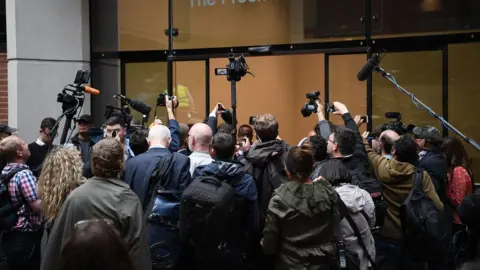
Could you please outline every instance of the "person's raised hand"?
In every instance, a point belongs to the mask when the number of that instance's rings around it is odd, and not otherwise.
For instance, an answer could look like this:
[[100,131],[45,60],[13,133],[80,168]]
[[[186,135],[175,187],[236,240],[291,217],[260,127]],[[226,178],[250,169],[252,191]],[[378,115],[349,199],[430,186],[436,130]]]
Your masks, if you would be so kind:
[[355,124],[356,122],[357,127],[360,127],[364,122],[361,115],[356,115],[354,118]]
[[368,140],[367,139],[369,135],[369,132],[368,131],[364,131],[366,132],[363,132],[362,137],[364,140]]
[[321,176],[320,176],[316,178],[311,182],[326,181],[324,180],[326,179]]
[[343,103],[336,101],[337,102],[333,102],[333,107],[334,105],[335,111],[332,113],[336,115],[341,115],[345,114],[349,112],[347,108]]
[[166,107],[168,110],[172,110],[173,108],[173,100],[170,99],[168,95],[165,95],[165,101]]
[[325,120],[324,109],[324,108],[320,101],[318,100],[315,101],[317,105],[317,111],[316,113],[319,119],[319,121]]

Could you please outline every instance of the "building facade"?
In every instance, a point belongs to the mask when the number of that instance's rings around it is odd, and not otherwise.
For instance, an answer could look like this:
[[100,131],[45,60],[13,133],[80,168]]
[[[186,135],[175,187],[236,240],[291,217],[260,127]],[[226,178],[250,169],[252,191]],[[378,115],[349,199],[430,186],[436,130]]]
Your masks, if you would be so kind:
[[[228,53],[245,54],[250,70],[256,77],[246,75],[237,85],[238,122],[247,124],[249,116],[269,111],[279,117],[281,136],[294,145],[315,125],[314,117],[303,118],[300,113],[307,92],[321,91],[322,102],[343,101],[353,114],[369,115],[368,129],[388,121],[383,115],[388,111],[401,111],[404,124],[434,125],[443,130],[445,135],[454,135],[426,111],[420,109],[394,85],[377,74],[363,82],[357,81],[357,73],[372,55],[387,50],[380,64],[396,77],[396,81],[469,137],[476,139],[480,137],[480,122],[473,119],[474,109],[480,98],[480,66],[480,2],[473,0],[406,0],[401,3],[382,0],[158,0],[21,0],[6,0],[8,79],[8,123],[18,127],[27,139],[34,140],[41,119],[46,116],[58,117],[62,111],[55,97],[67,83],[72,83],[76,69],[92,69],[92,86],[101,90],[100,96],[88,97],[83,110],[93,115],[98,126],[104,121],[105,104],[119,105],[112,95],[120,93],[130,98],[141,100],[154,107],[159,93],[173,93],[181,98],[177,117],[182,123],[204,118],[218,101],[230,106],[230,84],[224,76],[215,76],[214,69],[226,66]],[[0,121],[6,111],[4,107],[2,67],[0,67]],[[249,47],[270,46],[267,54],[250,54]],[[469,146],[468,150],[477,167],[480,163],[480,152]],[[157,108],[156,117],[164,117],[164,108]],[[336,122],[341,120],[332,116],[331,120]]]

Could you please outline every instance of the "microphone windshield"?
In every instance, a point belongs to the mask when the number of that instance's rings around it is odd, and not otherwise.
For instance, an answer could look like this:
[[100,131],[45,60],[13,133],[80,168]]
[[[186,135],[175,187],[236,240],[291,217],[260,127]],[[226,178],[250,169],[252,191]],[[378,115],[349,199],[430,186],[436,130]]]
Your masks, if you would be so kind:
[[357,79],[360,81],[365,81],[372,73],[376,65],[376,61],[375,56],[371,58],[367,61],[367,62],[358,73],[357,75]]
[[151,111],[151,106],[143,102],[138,100],[133,100],[132,98],[129,103],[132,108],[137,111],[144,115],[148,115]]

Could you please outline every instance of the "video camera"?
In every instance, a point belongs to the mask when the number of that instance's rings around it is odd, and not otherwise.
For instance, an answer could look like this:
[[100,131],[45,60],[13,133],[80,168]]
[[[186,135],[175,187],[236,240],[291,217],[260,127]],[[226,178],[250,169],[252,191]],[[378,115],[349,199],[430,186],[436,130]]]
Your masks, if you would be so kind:
[[394,119],[393,121],[386,123],[381,126],[381,130],[382,132],[386,130],[392,130],[396,132],[396,133],[400,135],[408,133],[412,133],[413,129],[416,126],[412,124],[406,125],[405,125],[401,122],[402,118],[402,114],[399,112],[385,112],[385,117],[389,119]]
[[[320,98],[320,93],[321,92],[317,91],[315,92],[306,94],[306,98],[308,99],[308,102],[304,104],[304,105],[301,109],[301,113],[304,117],[308,117],[313,113],[317,113],[318,107],[316,101],[321,99]],[[333,105],[329,105],[327,102],[325,105],[326,108],[328,113],[335,111],[335,109]]]
[[[126,124],[128,129],[131,127],[135,130],[143,128],[146,121],[148,121],[149,115],[151,111],[151,106],[141,101],[127,98],[126,96],[115,94],[113,97],[119,100],[122,106],[119,108],[109,105],[106,106],[105,113],[104,115],[106,119],[116,116],[121,117]],[[142,117],[142,126],[131,126],[131,120],[132,122],[133,117],[131,114],[130,107],[136,111],[140,112],[143,116]]]

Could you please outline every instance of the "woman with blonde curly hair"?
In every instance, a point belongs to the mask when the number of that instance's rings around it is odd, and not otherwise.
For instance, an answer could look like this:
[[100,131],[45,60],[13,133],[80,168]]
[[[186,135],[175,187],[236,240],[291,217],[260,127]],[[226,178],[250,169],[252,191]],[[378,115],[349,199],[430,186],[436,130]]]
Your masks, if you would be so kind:
[[51,152],[46,158],[44,162],[43,167],[38,184],[38,192],[43,205],[43,214],[50,229],[64,202],[70,193],[77,187],[82,184],[85,180],[82,175],[82,171],[83,163],[79,151],[72,148],[65,148],[61,147],[53,150]]

